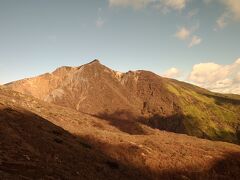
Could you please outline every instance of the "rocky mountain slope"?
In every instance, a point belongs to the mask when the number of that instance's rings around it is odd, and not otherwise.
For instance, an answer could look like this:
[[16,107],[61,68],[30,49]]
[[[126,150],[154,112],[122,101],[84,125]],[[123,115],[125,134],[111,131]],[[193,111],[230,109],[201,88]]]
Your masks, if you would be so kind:
[[92,62],[78,67],[61,67],[51,73],[44,74],[40,76],[10,83],[5,86],[11,89],[40,99],[58,105],[76,110],[83,113],[106,119],[114,119],[114,123],[120,123],[125,120],[133,120],[147,125],[153,128],[191,135],[203,138],[226,141],[236,143],[240,143],[240,96],[224,95],[213,93],[204,89],[185,83],[174,80],[161,77],[151,72],[139,70],[140,71],[130,71],[126,73],[121,73],[110,69],[101,64],[97,59]]
[[153,129],[139,122],[126,119],[120,121],[114,117],[102,118],[84,113],[68,108],[47,103],[30,96],[25,95],[0,87],[0,179],[205,179],[237,179],[240,175],[240,147],[237,145],[200,139],[194,137]]

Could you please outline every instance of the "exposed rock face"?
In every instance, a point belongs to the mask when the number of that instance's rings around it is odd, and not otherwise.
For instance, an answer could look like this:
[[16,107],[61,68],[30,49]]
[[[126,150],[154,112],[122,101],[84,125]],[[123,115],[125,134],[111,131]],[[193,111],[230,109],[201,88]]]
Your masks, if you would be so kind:
[[130,111],[139,115],[143,113],[145,114],[154,113],[160,113],[164,115],[170,115],[178,109],[174,106],[174,102],[177,101],[175,95],[171,94],[165,89],[164,84],[165,79],[162,78],[150,72],[145,71],[141,71],[122,73],[114,71],[102,65],[97,59],[87,64],[79,67],[63,67],[56,69],[52,74],[45,74],[37,77],[11,83],[7,86],[14,90],[22,93],[31,95],[45,101],[72,108],[84,112],[94,114],[105,112],[113,112],[119,109],[124,109]]
[[[13,90],[26,94],[31,95],[42,100],[89,114],[100,116],[115,117],[116,115],[128,117],[128,113],[132,113],[130,120],[140,121],[152,127],[169,131],[182,133],[210,139],[228,141],[237,143],[236,126],[240,121],[240,98],[222,95],[213,93],[201,88],[185,83],[161,77],[151,72],[142,70],[136,71],[130,71],[126,73],[122,73],[114,71],[103,65],[97,60],[95,60],[79,67],[63,67],[59,68],[53,72],[36,77],[15,82],[5,85]],[[126,115],[119,115],[120,112]]]

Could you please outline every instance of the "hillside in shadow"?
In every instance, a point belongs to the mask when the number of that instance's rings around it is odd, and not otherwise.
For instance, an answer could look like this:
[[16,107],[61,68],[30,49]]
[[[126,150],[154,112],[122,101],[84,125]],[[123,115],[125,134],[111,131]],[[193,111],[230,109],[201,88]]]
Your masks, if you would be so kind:
[[205,139],[209,139],[217,141],[222,139],[223,135],[234,137],[238,140],[233,141],[230,139],[226,139],[224,140],[232,143],[239,144],[240,142],[240,124],[236,129],[236,133],[230,133],[224,129],[219,130],[214,136],[212,134],[211,138],[206,132],[202,131],[201,126],[198,122],[194,117],[184,115],[180,113],[168,116],[162,116],[158,114],[155,114],[149,117],[139,116],[134,115],[133,113],[127,110],[118,110],[112,113],[106,112],[98,113],[97,115],[89,114],[88,115],[95,117],[99,119],[107,122],[121,131],[127,133],[131,135],[144,135],[151,134],[152,131],[141,125],[145,125],[153,129],[157,129],[166,131],[171,132],[190,135]]
[[[103,144],[100,139],[94,138],[94,136],[81,136],[72,134],[60,127],[55,125],[49,121],[31,112],[25,110],[6,107],[0,109],[0,137],[1,141],[0,152],[0,179],[82,179],[184,179],[188,178],[193,179],[233,179],[240,176],[240,153],[235,153],[225,154],[219,159],[213,160],[206,170],[199,167],[186,167],[182,169],[173,168],[174,166],[168,169],[155,168],[153,163],[153,167],[144,165],[147,157],[140,156],[138,146],[130,144],[115,145],[111,143]],[[158,159],[163,163],[167,163],[168,159]],[[102,144],[102,148],[99,148],[99,144]]]
[[132,112],[125,110],[118,110],[112,113],[105,112],[94,115],[90,115],[106,121],[113,126],[117,128],[123,132],[134,135],[142,135],[147,134],[146,130],[140,125],[143,124],[155,129],[163,130],[171,132],[182,133],[187,133],[183,124],[183,120],[191,117],[185,117],[185,116],[181,114],[177,114],[170,116],[163,116],[156,114],[149,117],[137,116],[132,113]]
[[72,134],[57,126],[45,119],[28,111],[9,108],[2,108],[0,112],[0,179],[76,179],[80,178],[85,179],[120,179],[124,178],[135,179],[142,174],[141,171],[137,171],[132,167],[123,165],[94,148],[83,138]]
[[[162,116],[158,114],[155,114],[149,117],[137,116],[130,112],[131,111],[123,110],[117,110],[116,112],[110,113],[106,112],[100,113],[96,115],[91,114],[87,114],[100,119],[106,121],[111,125],[117,128],[121,131],[127,133],[131,135],[145,135],[149,134],[149,131],[141,125],[145,125],[151,128],[156,129],[162,130],[170,132],[185,134],[189,134],[188,129],[186,129],[186,124],[188,123],[190,124],[194,119],[194,118],[190,116],[186,116],[182,114],[176,114],[168,116]],[[198,137],[206,139],[211,139],[209,136],[202,131],[200,127],[198,130],[196,126],[195,130],[198,131]],[[221,134],[228,133],[223,130],[222,129]],[[219,140],[217,136],[215,140]]]
[[229,104],[236,106],[239,106],[240,104],[240,98],[239,96],[235,97],[233,94],[231,98],[231,95],[215,94],[211,94],[201,93],[205,96],[210,97],[208,98],[213,98],[215,100],[216,104],[222,106],[220,105]]
[[144,130],[144,129],[139,123],[140,118],[135,116],[132,112],[125,110],[118,110],[112,113],[105,112],[97,114],[98,115],[88,114],[92,116],[106,121],[111,125],[117,128],[121,131],[127,133],[131,135],[143,135],[148,133]]
[[[137,175],[140,171],[143,175],[143,177],[137,177],[142,179],[162,179],[171,180],[176,179],[183,180],[187,179],[196,180],[208,180],[223,179],[230,180],[237,179],[240,175],[240,152],[237,153],[235,152],[224,154],[221,157],[215,158],[209,163],[204,163],[198,166],[192,162],[199,161],[201,155],[192,157],[191,162],[186,162],[186,164],[181,164],[180,162],[182,168],[174,168],[175,165],[171,164],[168,168],[161,168],[158,166],[166,166],[166,164],[169,164],[170,159],[159,159],[160,162],[157,167],[153,160],[147,160],[146,156],[139,156],[138,154],[141,150],[141,146],[134,144],[126,144],[122,145],[114,146],[110,144],[105,144],[98,140],[92,137],[87,136],[86,140],[90,142],[92,146],[100,147],[102,153],[110,155],[112,158],[116,159],[115,163],[123,164],[128,167],[133,167],[137,169]],[[145,165],[147,162],[152,165],[146,167]],[[168,157],[171,158],[176,158],[174,157]],[[187,165],[188,163],[192,166]]]

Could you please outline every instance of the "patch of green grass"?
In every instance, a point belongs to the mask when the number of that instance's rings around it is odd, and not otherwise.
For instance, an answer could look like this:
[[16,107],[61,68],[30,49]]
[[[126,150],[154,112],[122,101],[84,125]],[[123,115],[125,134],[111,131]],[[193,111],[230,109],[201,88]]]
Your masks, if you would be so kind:
[[178,90],[174,85],[170,84],[169,85],[168,83],[167,88],[169,91],[177,96],[181,96],[180,92]]
[[[227,96],[226,102],[223,95],[216,95],[213,93],[206,91],[201,92],[201,89],[195,91],[194,85],[193,88],[175,82],[168,82],[167,88],[170,92],[176,95],[179,99],[179,105],[185,118],[183,121],[187,134],[196,136],[201,137],[205,137],[214,140],[221,140],[231,142],[237,142],[236,129],[237,125],[240,124],[240,105],[234,104],[229,100],[230,96]],[[221,103],[218,103],[217,98],[218,96],[222,99]]]

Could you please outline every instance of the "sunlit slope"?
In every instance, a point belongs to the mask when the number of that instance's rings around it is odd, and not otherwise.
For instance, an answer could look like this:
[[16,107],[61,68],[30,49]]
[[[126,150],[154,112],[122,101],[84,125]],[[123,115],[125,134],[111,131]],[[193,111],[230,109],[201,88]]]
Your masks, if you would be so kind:
[[233,142],[239,142],[240,120],[240,96],[236,95],[225,95],[211,92],[201,88],[185,83],[173,80],[169,80],[169,82],[166,86],[168,90],[177,96],[179,100],[179,106],[181,109],[183,116],[183,123],[186,130],[187,134],[217,140],[221,140]]
[[240,98],[236,95],[223,95],[214,93],[187,83],[161,77],[151,72],[142,70],[122,73],[113,70],[101,64],[97,59],[87,64],[77,67],[61,67],[51,73],[10,83],[4,86],[24,94],[30,95],[50,103],[73,109],[84,113],[93,115],[110,120],[115,121],[133,120],[142,123],[151,127],[173,132],[182,133],[203,138],[239,143],[240,109]]

